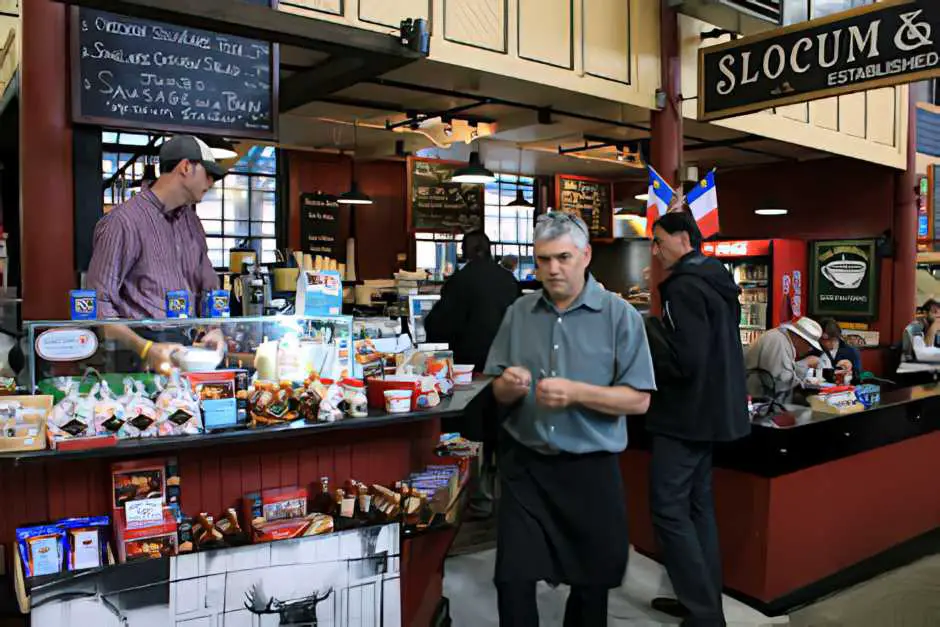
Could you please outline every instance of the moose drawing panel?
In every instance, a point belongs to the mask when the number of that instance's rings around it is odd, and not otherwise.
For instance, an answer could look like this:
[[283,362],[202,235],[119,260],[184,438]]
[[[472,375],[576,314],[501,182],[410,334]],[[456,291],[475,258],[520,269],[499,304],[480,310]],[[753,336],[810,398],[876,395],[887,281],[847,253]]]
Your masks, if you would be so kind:
[[303,626],[310,627],[396,627],[401,624],[399,554],[399,525],[374,526],[332,534],[128,564],[87,573],[82,577],[54,583],[34,592],[33,627],[59,627],[78,626],[189,627],[208,625],[231,627]]

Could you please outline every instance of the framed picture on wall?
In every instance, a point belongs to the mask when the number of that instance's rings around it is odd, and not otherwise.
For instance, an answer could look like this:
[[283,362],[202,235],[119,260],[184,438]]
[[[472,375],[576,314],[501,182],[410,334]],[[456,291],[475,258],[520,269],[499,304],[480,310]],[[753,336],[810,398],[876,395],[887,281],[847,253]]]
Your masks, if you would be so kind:
[[875,240],[831,240],[811,242],[809,256],[809,314],[817,318],[830,317],[849,320],[871,320],[877,318],[878,308],[879,268]]

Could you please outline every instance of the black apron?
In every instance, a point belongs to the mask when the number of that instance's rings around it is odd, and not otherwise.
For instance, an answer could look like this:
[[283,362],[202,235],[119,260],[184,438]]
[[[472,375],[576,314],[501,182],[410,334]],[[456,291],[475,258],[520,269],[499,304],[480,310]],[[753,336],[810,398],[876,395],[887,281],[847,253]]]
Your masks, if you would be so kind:
[[629,549],[624,491],[618,454],[608,453],[542,455],[520,444],[504,431],[500,434],[499,469],[502,489],[498,511],[497,559],[495,582],[546,581],[552,584],[614,588],[620,586],[626,571]]

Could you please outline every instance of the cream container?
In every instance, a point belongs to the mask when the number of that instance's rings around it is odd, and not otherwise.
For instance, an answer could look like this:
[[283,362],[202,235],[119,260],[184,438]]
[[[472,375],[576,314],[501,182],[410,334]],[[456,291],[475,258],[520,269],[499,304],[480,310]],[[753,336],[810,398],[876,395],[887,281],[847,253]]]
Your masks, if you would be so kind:
[[386,411],[391,414],[398,414],[411,412],[411,401],[413,390],[402,390],[394,389],[392,390],[386,390],[384,393]]
[[474,368],[474,365],[461,364],[461,365],[456,364],[453,366],[454,378],[454,384],[460,386],[464,386],[472,384]]

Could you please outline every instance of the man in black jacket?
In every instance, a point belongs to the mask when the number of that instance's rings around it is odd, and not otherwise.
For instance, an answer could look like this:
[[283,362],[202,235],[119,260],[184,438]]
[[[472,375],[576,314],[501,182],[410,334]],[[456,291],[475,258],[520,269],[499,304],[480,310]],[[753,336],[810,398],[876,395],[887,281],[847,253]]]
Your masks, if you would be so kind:
[[[442,290],[441,299],[427,315],[424,321],[427,341],[433,343],[447,343],[454,354],[455,364],[473,364],[475,372],[482,372],[491,346],[508,308],[521,295],[521,288],[514,276],[498,265],[492,258],[490,241],[484,232],[472,232],[465,235],[462,242],[462,256],[468,262],[446,282]],[[444,429],[459,431],[464,437],[484,443],[484,455],[479,484],[471,497],[470,515],[477,518],[488,517],[492,512],[495,483],[495,450],[499,407],[496,403],[491,391],[487,390],[477,398],[460,419],[442,421]]]
[[701,255],[701,234],[692,216],[686,212],[669,212],[658,220],[653,228],[653,253],[670,273],[659,286],[663,310],[662,319],[650,318],[647,325],[658,390],[653,395],[646,426],[652,434],[653,450],[650,472],[652,517],[660,552],[678,599],[654,599],[653,608],[685,619],[683,626],[723,626],[721,562],[712,490],[712,453],[714,443],[742,438],[750,432],[743,351],[739,333],[740,308],[738,287],[720,261]]

